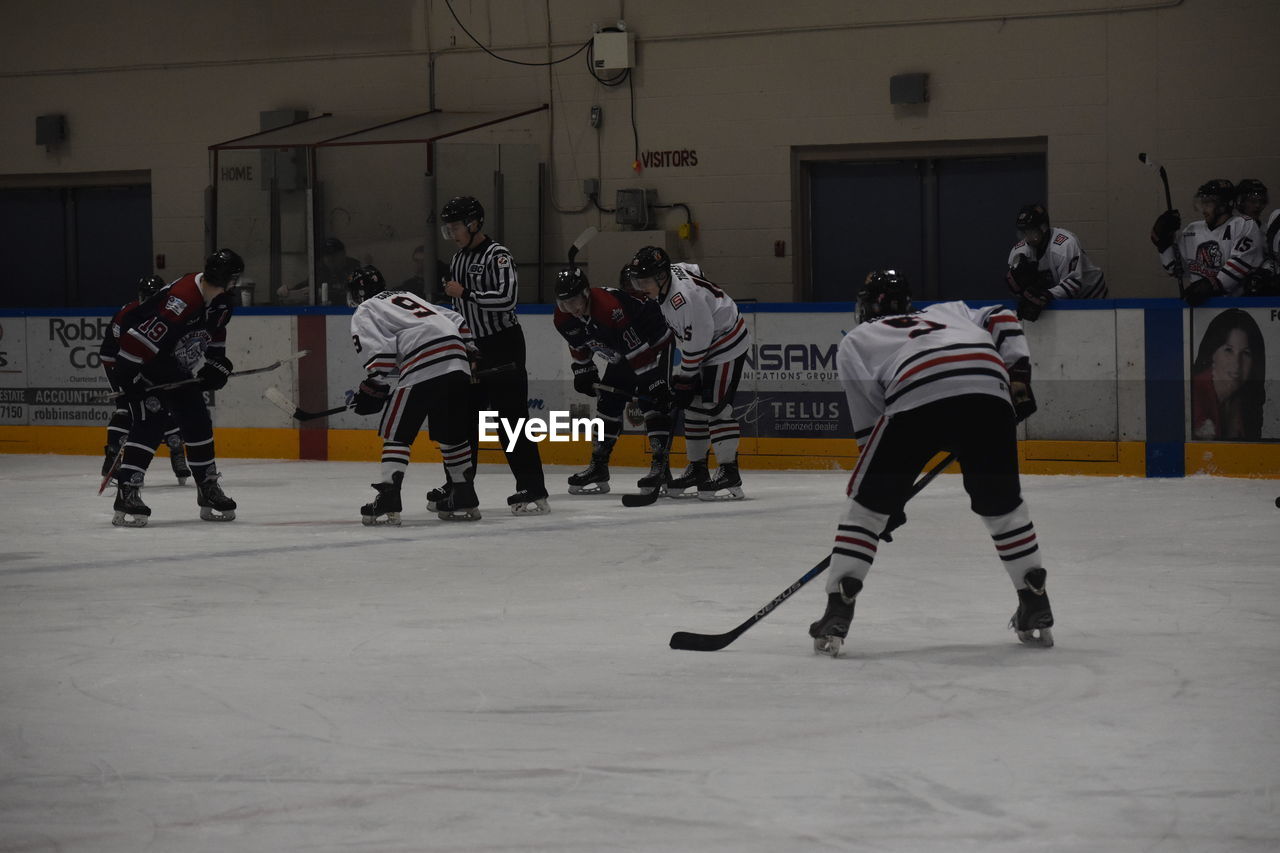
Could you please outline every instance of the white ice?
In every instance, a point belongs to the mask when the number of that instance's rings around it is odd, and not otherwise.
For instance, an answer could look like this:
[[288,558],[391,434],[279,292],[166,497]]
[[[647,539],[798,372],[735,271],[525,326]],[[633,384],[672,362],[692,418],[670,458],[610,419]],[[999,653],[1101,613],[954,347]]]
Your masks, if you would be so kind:
[[616,500],[642,471],[615,468],[612,496],[575,498],[562,494],[567,468],[548,468],[554,514],[515,519],[503,505],[513,483],[505,467],[485,466],[478,480],[484,521],[447,524],[426,513],[421,496],[440,479],[438,465],[410,467],[403,528],[363,528],[357,520],[377,464],[224,460],[225,489],[241,506],[233,524],[199,522],[192,485],[178,487],[159,458],[144,495],[155,512],[147,529],[112,529],[109,496],[97,497],[97,458],[0,456],[4,543],[0,563],[0,851],[984,851],[1272,851],[1280,848],[1280,536],[1277,482],[1196,477],[1179,480],[1025,477],[1024,488],[1039,531],[1057,623],[1054,649],[1022,648],[1006,625],[1017,598],[955,476],[942,476],[908,506],[909,521],[871,570],[842,659],[813,656],[806,625],[823,611],[823,580],[814,581],[720,653],[671,651],[671,631],[727,632],[779,593],[827,553],[843,498],[844,472],[745,472],[746,503],[664,502],[626,510]]

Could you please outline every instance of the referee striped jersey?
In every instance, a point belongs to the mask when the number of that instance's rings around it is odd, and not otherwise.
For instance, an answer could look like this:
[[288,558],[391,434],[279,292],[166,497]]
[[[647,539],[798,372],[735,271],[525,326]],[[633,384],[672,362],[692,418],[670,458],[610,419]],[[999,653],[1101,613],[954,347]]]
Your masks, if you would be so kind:
[[515,309],[518,299],[518,283],[515,261],[507,248],[487,237],[477,247],[459,250],[450,261],[450,279],[457,281],[466,288],[462,296],[453,298],[454,309],[462,314],[478,340],[518,324]]
[[960,301],[935,304],[914,313],[885,316],[859,324],[845,336],[837,352],[837,364],[849,407],[855,438],[861,448],[879,419],[949,397],[968,394],[986,394],[1010,401],[1007,366],[1030,354],[1017,315],[999,305],[975,310]]

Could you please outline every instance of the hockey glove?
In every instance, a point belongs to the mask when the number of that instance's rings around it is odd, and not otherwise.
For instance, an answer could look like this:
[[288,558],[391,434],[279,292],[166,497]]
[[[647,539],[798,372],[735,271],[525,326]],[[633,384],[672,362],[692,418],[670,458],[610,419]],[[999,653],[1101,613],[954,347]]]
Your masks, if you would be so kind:
[[672,383],[672,404],[675,409],[689,409],[699,390],[699,384],[697,376],[685,376],[674,379]]
[[1039,271],[1037,262],[1026,256],[1020,256],[1016,265],[1009,269],[1006,278],[1010,291],[1016,295],[1021,295],[1027,290],[1036,288],[1039,282]]
[[146,397],[151,383],[144,379],[139,372],[131,372],[117,367],[113,379],[122,400],[126,402],[138,402]]
[[907,518],[902,510],[898,510],[890,515],[887,521],[886,526],[878,538],[884,542],[893,542],[892,532],[906,523]]
[[650,403],[649,407],[653,410],[661,412],[669,412],[673,405],[673,397],[669,386],[664,377],[659,376],[650,380],[641,377],[639,381],[639,389],[643,395],[649,398]]
[[1191,307],[1197,307],[1210,298],[1222,295],[1215,281],[1201,277],[1185,288],[1183,295],[1184,301]]
[[599,382],[600,376],[593,362],[582,365],[574,365],[573,370],[574,375],[573,384],[575,391],[584,395],[592,397],[596,396],[594,385]]
[[1158,251],[1162,252],[1172,246],[1176,235],[1181,227],[1180,212],[1170,209],[1159,215],[1153,224],[1150,236],[1151,241]]
[[1022,293],[1017,308],[1017,314],[1020,320],[1033,322],[1038,319],[1044,307],[1052,298],[1048,292],[1033,288],[1029,288]]
[[224,356],[216,355],[207,357],[206,362],[197,374],[202,390],[221,390],[226,384],[233,368],[231,361]]
[[1009,367],[1011,401],[1014,407],[1016,422],[1023,422],[1038,409],[1030,386],[1031,378],[1031,365],[1028,358],[1023,357]]
[[352,405],[354,412],[359,415],[369,415],[377,413],[382,410],[390,390],[390,386],[370,376],[362,382],[353,400]]

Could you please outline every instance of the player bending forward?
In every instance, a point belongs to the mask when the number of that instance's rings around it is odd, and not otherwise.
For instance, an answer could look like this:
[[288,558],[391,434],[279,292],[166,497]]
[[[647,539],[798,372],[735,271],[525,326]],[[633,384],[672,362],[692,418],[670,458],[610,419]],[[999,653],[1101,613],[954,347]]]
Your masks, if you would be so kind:
[[[740,426],[733,413],[733,400],[751,342],[751,334],[734,301],[721,288],[701,276],[695,265],[674,263],[663,249],[649,245],[640,249],[628,267],[634,289],[656,300],[681,352],[681,362],[672,377],[674,407],[683,409],[688,465],[682,476],[673,480],[669,488],[673,496],[695,486],[700,500],[740,499],[744,497],[737,460]],[[715,451],[720,468],[712,478],[708,474],[707,459],[709,444]]]
[[956,454],[973,510],[981,517],[1020,600],[1010,625],[1023,643],[1052,647],[1052,617],[1034,526],[1020,493],[1015,424],[1036,410],[1030,387],[1030,358],[1023,331],[1013,312],[996,305],[975,311],[960,301],[936,304],[913,312],[907,279],[893,270],[871,272],[857,296],[857,325],[843,338],[836,358],[861,454],[848,485],[849,504],[836,532],[827,584],[828,601],[825,613],[809,627],[816,652],[838,656],[852,620],[855,600],[863,586],[883,534],[905,521],[904,506],[917,474],[940,451]]
[[[362,523],[400,525],[402,483],[409,463],[411,447],[425,421],[429,421],[430,434],[440,448],[448,481],[444,493],[432,508],[442,520],[474,520],[482,518],[473,484],[474,468],[469,436],[470,331],[460,314],[404,291],[388,291],[382,274],[373,266],[363,266],[352,273],[347,283],[348,303],[356,309],[350,322],[354,349],[364,357],[367,374],[352,402],[354,411],[362,416],[383,412],[379,432],[384,441],[381,459],[381,481],[372,485],[378,491],[373,501],[361,507]],[[395,376],[395,390],[383,380]]]
[[[608,493],[609,489],[609,459],[622,429],[622,417],[627,402],[634,394],[641,402],[652,459],[650,472],[637,482],[640,489],[663,491],[671,481],[668,459],[672,402],[668,381],[673,338],[656,303],[610,287],[592,288],[583,270],[573,265],[558,273],[554,326],[570,347],[575,391],[597,399],[596,410],[605,425],[603,440],[594,448],[588,468],[568,478],[570,494]],[[608,362],[602,382],[592,354],[599,354]]]

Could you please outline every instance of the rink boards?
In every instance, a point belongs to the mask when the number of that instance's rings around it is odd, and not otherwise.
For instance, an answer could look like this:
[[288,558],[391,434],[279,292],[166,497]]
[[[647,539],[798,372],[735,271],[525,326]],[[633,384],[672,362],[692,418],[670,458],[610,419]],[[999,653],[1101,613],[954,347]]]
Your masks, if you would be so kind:
[[[1176,300],[1103,300],[1057,303],[1035,323],[1024,324],[1032,352],[1038,413],[1021,428],[1020,455],[1026,472],[1177,477],[1187,472],[1280,478],[1280,300],[1220,300],[1192,311]],[[348,413],[300,425],[261,396],[272,385],[308,410],[337,406],[362,377],[361,360],[350,343],[349,309],[239,309],[229,328],[228,351],[238,370],[263,365],[305,348],[311,355],[268,374],[236,378],[210,399],[220,455],[232,457],[376,460],[380,449],[375,420]],[[835,366],[836,346],[853,321],[850,304],[744,305],[755,343],[734,403],[743,430],[739,456],[744,468],[850,468],[858,456]],[[99,454],[112,406],[95,400],[107,388],[96,353],[112,312],[87,309],[78,312],[0,311],[0,452]],[[1230,308],[1252,316],[1266,343],[1262,442],[1191,441],[1189,367],[1210,320]],[[544,416],[553,410],[589,417],[592,401],[574,393],[567,348],[552,327],[549,306],[521,306],[520,314],[527,341],[531,416]],[[617,465],[646,463],[638,411],[628,410],[625,436],[614,457]],[[552,465],[584,462],[587,448],[571,443],[541,444],[542,458]],[[437,460],[434,445],[423,439],[414,446],[414,461]],[[482,452],[482,462],[501,462],[496,445]]]

